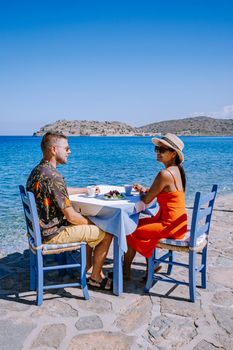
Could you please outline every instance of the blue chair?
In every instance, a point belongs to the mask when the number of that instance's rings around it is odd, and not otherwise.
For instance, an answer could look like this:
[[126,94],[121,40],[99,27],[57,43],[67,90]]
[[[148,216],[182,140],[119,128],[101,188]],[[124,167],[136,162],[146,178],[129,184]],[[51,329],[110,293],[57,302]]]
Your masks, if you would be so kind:
[[[26,192],[24,186],[20,185],[19,188],[23,206],[26,222],[30,255],[30,290],[37,290],[37,295],[36,304],[41,305],[43,301],[43,292],[45,289],[49,289],[81,286],[83,291],[83,295],[85,299],[89,300],[89,294],[86,281],[86,242],[81,242],[62,244],[42,244],[41,235],[37,210],[35,201],[34,194],[30,192]],[[75,268],[79,270],[80,274],[80,282],[48,285],[44,285],[44,272],[49,271],[65,269],[71,269]],[[48,262],[46,260],[46,266],[44,261],[45,256],[49,255],[58,254],[74,250],[79,252],[80,261],[70,264],[59,264],[47,266]],[[58,258],[57,260],[64,263],[65,259]]]
[[[169,239],[161,239],[157,245],[151,257],[148,261],[148,275],[146,285],[144,290],[148,293],[154,280],[156,282],[161,281],[184,285],[188,285],[189,289],[190,301],[195,302],[196,296],[196,286],[197,272],[201,272],[201,287],[206,289],[206,271],[207,251],[211,218],[217,191],[217,185],[213,185],[212,190],[210,194],[204,195],[199,192],[196,193],[195,198],[190,231],[188,232],[188,236],[181,240]],[[181,281],[170,277],[173,265],[184,267],[189,270],[189,281],[187,282]],[[173,253],[174,251],[188,253],[189,260],[187,264],[176,261]],[[154,274],[155,267],[162,263],[168,264],[167,273],[159,276]],[[159,257],[159,249],[166,249],[168,252]],[[197,266],[197,254],[201,254],[201,259],[200,266]]]

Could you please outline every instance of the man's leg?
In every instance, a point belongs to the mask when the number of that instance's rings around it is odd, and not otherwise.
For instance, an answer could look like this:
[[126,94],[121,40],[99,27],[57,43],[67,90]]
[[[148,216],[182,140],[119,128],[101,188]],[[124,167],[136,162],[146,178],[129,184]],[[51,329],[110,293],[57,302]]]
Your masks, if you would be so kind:
[[[98,282],[102,280],[101,271],[111,243],[112,235],[105,233],[98,228],[94,225],[72,225],[68,226],[56,236],[47,243],[55,243],[59,244],[66,243],[78,242],[82,241],[87,242],[87,269],[90,269],[92,264],[92,270],[91,277]],[[92,253],[94,249],[94,255],[92,260]],[[93,264],[91,263],[93,259]],[[91,246],[90,248],[89,243]]]
[[86,248],[86,268],[87,272],[92,268],[93,264],[93,257],[92,259],[93,252],[93,248],[91,248],[87,243]]
[[102,280],[101,274],[102,268],[103,265],[107,255],[112,239],[112,235],[106,233],[104,239],[95,247],[94,251],[93,264],[93,268],[91,276],[92,279],[98,282],[101,282]]
[[[92,274],[93,268],[93,253],[95,248],[91,248],[87,243],[86,248],[86,271],[88,275],[88,277]],[[104,278],[105,278],[105,276],[102,270],[101,271],[101,277]]]

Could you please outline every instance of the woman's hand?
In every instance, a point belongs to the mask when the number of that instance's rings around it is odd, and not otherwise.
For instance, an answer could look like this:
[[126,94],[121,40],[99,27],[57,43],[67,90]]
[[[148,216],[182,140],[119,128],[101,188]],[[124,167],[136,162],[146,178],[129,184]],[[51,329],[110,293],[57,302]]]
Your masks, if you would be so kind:
[[140,193],[140,194],[145,193],[149,190],[147,189],[141,185],[136,183],[137,184],[133,184],[133,188]]

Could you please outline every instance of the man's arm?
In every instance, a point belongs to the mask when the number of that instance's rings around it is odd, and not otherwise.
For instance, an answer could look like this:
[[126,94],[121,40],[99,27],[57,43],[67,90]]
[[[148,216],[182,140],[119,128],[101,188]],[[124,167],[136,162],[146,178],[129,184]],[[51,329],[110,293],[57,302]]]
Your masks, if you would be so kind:
[[68,207],[62,210],[62,211],[65,217],[69,223],[76,225],[83,225],[88,224],[88,220],[79,213],[74,210],[73,207]]
[[82,194],[86,194],[87,192],[87,188],[81,188],[73,187],[69,187],[67,188],[68,192],[69,195]]
[[[53,181],[51,186],[57,206],[61,209],[64,215],[68,222],[75,225],[79,225],[88,224],[88,220],[85,218],[79,213],[75,211],[71,204],[69,197],[69,193],[68,189],[65,185],[63,178],[60,176],[55,177],[57,178],[53,178]],[[85,193],[86,189],[84,188],[72,188],[72,190],[70,194],[81,193]]]
[[[67,190],[69,195],[82,194],[87,194],[87,188],[82,188],[72,187],[68,187]],[[97,185],[95,188],[95,191],[96,195],[100,193],[100,189]]]

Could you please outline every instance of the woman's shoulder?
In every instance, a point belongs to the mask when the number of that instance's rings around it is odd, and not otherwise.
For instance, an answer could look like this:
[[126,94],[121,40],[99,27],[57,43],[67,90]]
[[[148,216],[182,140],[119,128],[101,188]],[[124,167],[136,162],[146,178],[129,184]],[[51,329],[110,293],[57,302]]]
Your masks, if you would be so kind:
[[178,166],[174,165],[176,166],[171,166],[165,169],[162,169],[169,175],[174,175],[172,176],[179,174],[179,170]]
[[176,173],[177,169],[178,170],[177,166],[170,166],[170,167],[163,169],[158,173],[161,173],[161,175],[166,176],[172,175],[170,174],[173,173],[173,174]]
[[162,179],[170,182],[175,180],[179,176],[179,172],[176,170],[178,170],[176,166],[171,166],[167,168],[160,171],[161,180]]
[[169,179],[171,176],[170,171],[169,171],[166,169],[162,169],[158,174],[158,176],[162,179]]
[[179,169],[177,165],[172,165],[168,167],[167,170],[172,171],[177,171]]

